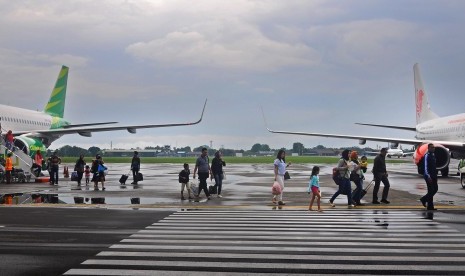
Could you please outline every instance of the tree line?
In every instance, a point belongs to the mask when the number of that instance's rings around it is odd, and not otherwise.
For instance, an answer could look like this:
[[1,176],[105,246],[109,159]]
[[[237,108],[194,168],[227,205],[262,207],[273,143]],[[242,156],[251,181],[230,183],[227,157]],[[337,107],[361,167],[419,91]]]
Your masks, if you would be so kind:
[[[295,142],[290,149],[283,148],[273,149],[267,144],[256,143],[248,150],[227,149],[223,148],[220,149],[224,156],[234,156],[238,153],[245,155],[273,155],[281,149],[285,150],[289,153],[296,153],[300,155],[312,154],[317,151],[326,150],[333,150],[336,154],[347,148],[328,148],[322,145],[318,145],[313,147],[305,147],[301,142]],[[82,155],[87,156],[94,156],[97,154],[105,154],[105,150],[94,146],[86,149],[75,146],[66,145],[58,149],[58,155],[63,156],[69,156],[69,157]],[[208,155],[213,155],[218,149],[211,148],[205,145],[192,148],[189,146],[176,148],[172,148],[168,146],[149,146],[142,149],[147,150],[152,150],[159,153],[172,153],[185,152],[183,153],[201,152],[202,147],[208,148]],[[357,151],[361,153],[367,151],[373,152],[378,150],[368,147],[361,148],[357,146],[353,147],[348,148]],[[47,155],[51,155],[55,150],[51,150],[47,150]],[[141,148],[131,148],[130,150],[141,150]]]

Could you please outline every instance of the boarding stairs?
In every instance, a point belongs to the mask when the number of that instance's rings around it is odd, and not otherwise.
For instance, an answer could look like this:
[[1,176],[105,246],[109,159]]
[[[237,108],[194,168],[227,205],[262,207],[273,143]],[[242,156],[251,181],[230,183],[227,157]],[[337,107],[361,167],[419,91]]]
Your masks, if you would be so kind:
[[[12,153],[11,157],[13,162],[13,166],[16,170],[19,168],[23,170],[24,174],[24,178],[22,177],[17,179],[17,181],[22,182],[26,182],[35,181],[36,176],[32,172],[31,174],[31,169],[34,162],[32,158],[21,149],[13,145],[12,151],[6,147],[4,140],[0,139],[1,140],[0,149],[0,159],[6,160],[7,153]],[[5,171],[4,165],[0,165],[2,170]]]

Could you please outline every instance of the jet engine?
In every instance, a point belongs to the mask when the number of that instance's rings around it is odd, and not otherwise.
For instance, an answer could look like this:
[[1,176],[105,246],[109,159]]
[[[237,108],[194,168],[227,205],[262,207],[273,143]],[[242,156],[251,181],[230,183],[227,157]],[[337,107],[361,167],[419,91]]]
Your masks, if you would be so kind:
[[45,152],[46,148],[41,140],[37,138],[32,138],[24,136],[16,136],[15,138],[14,145],[22,151],[30,156],[38,150],[42,151],[40,152]]
[[[439,144],[434,144],[435,148],[436,166],[437,170],[440,171],[442,176],[447,177],[449,172],[449,166],[450,158],[451,158],[449,150],[443,146]],[[414,154],[414,161],[418,168],[418,166],[421,158],[427,153],[428,149],[428,144],[423,144],[418,147],[417,148]],[[420,173],[420,170],[418,170],[418,173]]]

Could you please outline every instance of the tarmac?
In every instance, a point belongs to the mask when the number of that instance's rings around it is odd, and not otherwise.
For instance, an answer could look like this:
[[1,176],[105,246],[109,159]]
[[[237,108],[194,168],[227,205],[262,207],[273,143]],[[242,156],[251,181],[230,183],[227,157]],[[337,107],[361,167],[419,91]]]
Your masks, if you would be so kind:
[[[0,204],[1,207],[16,206],[40,207],[131,208],[162,208],[171,210],[212,208],[221,209],[255,209],[260,210],[271,209],[308,210],[309,196],[307,192],[308,182],[311,169],[314,165],[320,166],[320,181],[323,208],[330,208],[328,201],[337,188],[331,177],[331,172],[334,165],[322,164],[294,164],[288,168],[291,178],[285,182],[284,196],[285,206],[277,206],[271,202],[271,187],[274,181],[273,164],[229,164],[225,167],[226,177],[223,184],[222,199],[214,195],[209,201],[203,193],[198,200],[180,200],[180,185],[178,181],[178,174],[183,165],[175,164],[142,164],[141,170],[145,179],[136,185],[132,184],[132,174],[123,186],[118,182],[122,174],[127,174],[129,170],[129,164],[106,164],[109,169],[105,184],[106,190],[94,191],[92,182],[87,187],[84,180],[81,187],[63,176],[63,169],[65,165],[72,169],[73,164],[62,164],[60,168],[59,185],[49,185],[49,183],[26,183],[0,184],[0,195],[12,195],[10,204]],[[418,199],[426,193],[426,186],[422,177],[417,174],[415,165],[408,163],[402,164],[388,164],[388,170],[391,187],[388,198],[392,204],[371,205],[372,188],[361,201],[367,204],[356,209],[424,209]],[[465,210],[465,189],[463,189],[457,176],[452,176],[448,178],[439,178],[439,190],[435,198],[436,208],[444,210],[449,209]],[[336,209],[341,208],[346,209],[347,196],[341,195],[336,200]],[[368,184],[373,175],[367,173],[364,185]],[[191,182],[199,183],[192,179],[193,165],[191,171]],[[383,188],[382,183],[379,193],[380,198]],[[209,185],[214,185],[214,181],[208,180]]]

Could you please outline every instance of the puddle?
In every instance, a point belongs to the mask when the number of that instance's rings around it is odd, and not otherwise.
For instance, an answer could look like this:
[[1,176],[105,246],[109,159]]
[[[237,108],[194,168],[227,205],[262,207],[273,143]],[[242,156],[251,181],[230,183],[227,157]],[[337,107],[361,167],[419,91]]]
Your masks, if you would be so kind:
[[[8,194],[0,195],[0,204],[9,205],[36,204],[44,203],[51,204],[101,204],[124,205],[135,205],[144,204],[148,205],[153,204],[173,204],[173,198],[153,197],[124,197],[100,196],[96,195],[88,196],[76,196],[64,195],[49,193],[15,193],[13,194]],[[179,201],[179,204],[202,203],[207,202],[206,198],[202,197],[198,199],[186,200]]]

